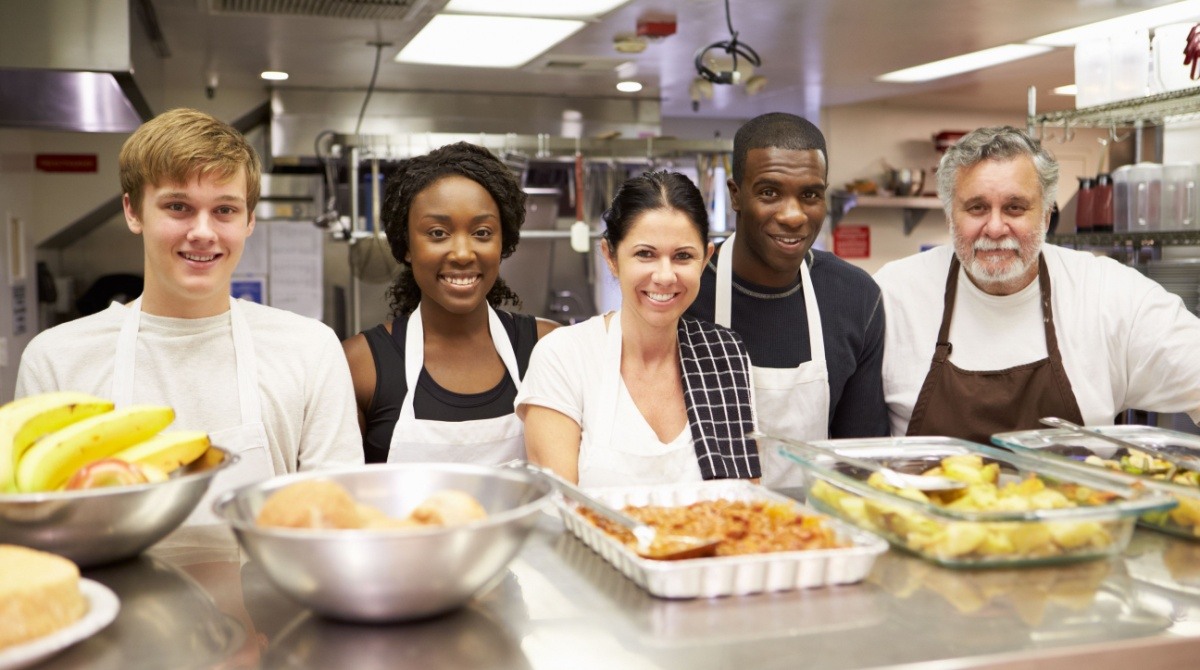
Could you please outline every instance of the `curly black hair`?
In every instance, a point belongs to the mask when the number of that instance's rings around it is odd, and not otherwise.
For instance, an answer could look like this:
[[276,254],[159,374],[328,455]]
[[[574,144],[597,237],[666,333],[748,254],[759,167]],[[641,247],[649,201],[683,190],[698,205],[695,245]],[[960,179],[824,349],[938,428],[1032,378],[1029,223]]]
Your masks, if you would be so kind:
[[[501,223],[501,258],[507,258],[516,250],[524,218],[526,195],[510,169],[486,149],[466,142],[459,142],[438,148],[426,154],[403,161],[388,179],[385,196],[380,215],[393,257],[403,268],[388,290],[388,294],[393,317],[410,313],[420,304],[421,292],[413,277],[410,263],[405,260],[409,250],[409,214],[413,199],[421,192],[445,176],[460,175],[472,180],[487,190],[498,207]],[[508,304],[520,306],[520,298],[498,277],[486,297],[492,306]]]

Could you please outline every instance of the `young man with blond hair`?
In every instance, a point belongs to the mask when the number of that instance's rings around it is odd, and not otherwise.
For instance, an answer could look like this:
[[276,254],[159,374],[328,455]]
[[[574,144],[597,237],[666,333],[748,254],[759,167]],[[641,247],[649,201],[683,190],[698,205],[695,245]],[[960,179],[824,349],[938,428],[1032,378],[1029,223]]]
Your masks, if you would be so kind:
[[[206,113],[176,108],[142,125],[125,143],[118,158],[124,213],[129,229],[144,240],[144,289],[141,297],[126,305],[114,303],[101,312],[51,328],[35,337],[21,358],[16,396],[61,390],[81,391],[112,399],[117,404],[168,404],[176,410],[175,428],[207,431],[213,443],[240,455],[239,463],[217,477],[209,494],[279,474],[363,461],[349,369],[334,332],[320,322],[285,311],[231,298],[231,278],[255,224],[254,210],[260,193],[260,161],[241,133]],[[203,520],[210,512],[203,501],[192,520]]]

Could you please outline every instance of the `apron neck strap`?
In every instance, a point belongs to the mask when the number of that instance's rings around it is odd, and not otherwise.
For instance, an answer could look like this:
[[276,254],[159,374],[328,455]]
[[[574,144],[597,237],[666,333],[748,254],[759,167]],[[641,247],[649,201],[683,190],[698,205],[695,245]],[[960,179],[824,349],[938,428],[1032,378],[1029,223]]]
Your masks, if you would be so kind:
[[[940,327],[934,356],[935,360],[946,361],[954,348],[949,340],[949,333],[956,296],[960,265],[956,254],[952,253],[950,267],[946,284],[942,322]],[[1038,253],[1038,276],[1044,331],[1048,354],[1057,360],[1059,352],[1053,319],[1051,283],[1044,254]]]

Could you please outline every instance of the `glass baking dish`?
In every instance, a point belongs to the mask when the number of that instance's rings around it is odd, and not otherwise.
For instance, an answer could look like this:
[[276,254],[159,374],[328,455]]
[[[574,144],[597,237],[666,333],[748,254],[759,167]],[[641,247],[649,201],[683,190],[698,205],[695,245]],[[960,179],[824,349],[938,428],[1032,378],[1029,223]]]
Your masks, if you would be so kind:
[[[1046,429],[1001,433],[991,437],[996,444],[1014,449],[1026,450],[1035,456],[1083,466],[1126,484],[1137,484],[1173,497],[1179,503],[1175,509],[1152,511],[1142,515],[1140,521],[1144,526],[1193,540],[1200,540],[1200,486],[1189,483],[1196,475],[1182,476],[1179,483],[1165,480],[1147,472],[1146,463],[1136,457],[1131,460],[1127,449],[1094,436],[1082,435],[1063,429]],[[1200,437],[1180,432],[1148,426],[1122,425],[1091,427],[1102,433],[1137,444],[1168,444],[1180,446],[1200,458]],[[1095,457],[1108,463],[1086,462],[1087,457]]]
[[[1048,564],[1100,558],[1120,553],[1129,541],[1138,515],[1172,508],[1176,502],[1167,495],[1137,487],[1068,464],[951,438],[916,437],[833,440],[812,443],[829,455],[812,455],[787,448],[765,436],[762,440],[779,448],[780,453],[806,467],[805,496],[810,506],[881,535],[895,546],[947,567],[1006,567]],[[1036,504],[1009,500],[1001,510],[968,509],[961,503],[990,500],[984,485],[961,491],[972,499],[958,502],[936,501],[913,489],[887,491],[868,483],[868,472],[837,461],[836,453],[878,463],[899,471],[918,475],[941,465],[946,457],[958,457],[954,462],[976,460],[996,477],[998,488],[1012,484],[1017,491],[1036,499]],[[1110,498],[1101,503],[1045,509],[1027,508],[1051,504],[1069,505],[1067,498]]]

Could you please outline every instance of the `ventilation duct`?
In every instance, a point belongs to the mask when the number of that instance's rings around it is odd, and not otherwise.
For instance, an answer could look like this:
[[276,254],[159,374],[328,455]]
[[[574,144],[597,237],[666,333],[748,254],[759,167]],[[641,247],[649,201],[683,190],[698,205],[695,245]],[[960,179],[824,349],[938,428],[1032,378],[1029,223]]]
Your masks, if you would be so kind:
[[149,39],[138,39],[140,51],[153,58],[151,51],[166,55],[149,0],[6,0],[0,3],[0,127],[12,127],[95,132],[130,132],[153,114],[133,77],[135,52],[131,36],[139,19]]
[[[404,20],[421,10],[422,6],[430,4],[430,0],[207,0],[209,11],[215,14],[293,15],[332,18],[380,20]],[[444,5],[447,0],[438,0],[437,5]]]

